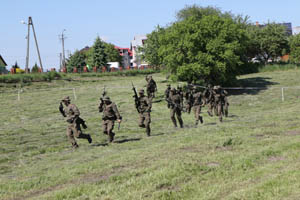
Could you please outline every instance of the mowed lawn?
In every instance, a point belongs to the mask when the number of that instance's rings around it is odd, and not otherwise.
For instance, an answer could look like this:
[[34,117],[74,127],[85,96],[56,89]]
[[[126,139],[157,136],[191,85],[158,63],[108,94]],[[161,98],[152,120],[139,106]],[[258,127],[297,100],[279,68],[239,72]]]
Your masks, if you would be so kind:
[[[13,199],[85,199],[127,200],[140,199],[223,199],[229,200],[247,199],[283,199],[296,200],[300,198],[300,88],[289,88],[284,90],[285,98],[283,103],[281,87],[293,87],[300,86],[300,70],[288,70],[253,74],[239,77],[241,86],[260,87],[256,90],[228,90],[230,94],[229,116],[221,124],[216,117],[208,117],[207,107],[203,108],[204,124],[194,128],[194,114],[183,113],[185,129],[175,129],[172,125],[169,112],[163,97],[167,82],[163,74],[152,74],[158,85],[158,93],[152,108],[152,137],[147,138],[144,129],[138,128],[138,114],[134,106],[133,93],[131,86],[131,80],[138,90],[146,85],[144,76],[123,77],[82,78],[72,82],[62,81],[35,84],[25,87],[20,94],[20,102],[16,92],[8,91],[0,93],[1,110],[0,121],[0,200]],[[78,140],[80,148],[73,150],[66,136],[66,122],[58,111],[59,101],[67,94],[79,108],[82,116],[87,122],[88,128],[84,132],[92,135],[93,143],[89,145],[86,140]],[[110,97],[117,104],[123,118],[120,130],[115,125],[116,143],[107,145],[107,138],[101,132],[101,114],[97,109],[104,84]],[[77,100],[75,100],[72,87],[75,88]],[[177,86],[176,82],[171,86]]]

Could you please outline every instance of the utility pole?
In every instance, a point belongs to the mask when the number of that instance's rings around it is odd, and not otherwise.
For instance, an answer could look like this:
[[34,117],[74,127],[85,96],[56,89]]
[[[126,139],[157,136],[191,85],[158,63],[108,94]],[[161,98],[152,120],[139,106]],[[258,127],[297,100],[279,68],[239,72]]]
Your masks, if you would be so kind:
[[[32,26],[32,28],[34,36],[36,47],[38,55],[40,65],[41,69],[42,73],[43,72],[43,68],[41,59],[40,54],[40,53],[37,40],[35,31],[32,19],[32,17],[29,17],[28,20],[28,24],[27,22],[28,27],[27,40],[27,52],[26,61],[25,72],[28,73],[29,71],[29,48],[30,32],[30,26]],[[23,21],[22,23],[25,24],[27,23]]]
[[61,71],[63,67],[64,69],[65,67],[65,54],[64,45],[64,41],[66,38],[64,34],[64,30],[65,32],[66,30],[65,28],[62,32],[62,33],[59,37],[62,42],[62,64]]
[[62,53],[59,53],[60,62],[59,63],[60,69],[60,73],[62,69]]

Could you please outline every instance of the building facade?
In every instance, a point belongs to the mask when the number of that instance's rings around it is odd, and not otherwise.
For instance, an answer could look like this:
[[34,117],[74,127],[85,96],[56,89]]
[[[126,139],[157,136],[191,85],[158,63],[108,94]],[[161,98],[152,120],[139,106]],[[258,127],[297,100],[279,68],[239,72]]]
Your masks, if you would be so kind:
[[139,35],[141,36],[136,36],[135,35],[134,40],[131,41],[132,61],[131,59],[132,67],[137,68],[141,67],[143,65],[147,65],[147,63],[141,59],[141,53],[139,51],[139,47],[143,47],[146,40],[147,40],[147,36],[143,35]]

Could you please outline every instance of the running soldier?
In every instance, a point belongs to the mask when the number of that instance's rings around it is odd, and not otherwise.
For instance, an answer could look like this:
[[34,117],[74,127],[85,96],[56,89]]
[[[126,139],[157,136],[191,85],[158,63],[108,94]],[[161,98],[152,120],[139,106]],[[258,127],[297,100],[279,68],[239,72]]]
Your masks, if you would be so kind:
[[142,88],[139,92],[139,96],[138,96],[135,88],[132,83],[134,94],[135,102],[135,106],[139,114],[139,127],[144,128],[146,128],[146,132],[147,136],[150,136],[151,132],[150,125],[151,121],[151,117],[150,112],[151,112],[152,104],[151,99],[145,96],[144,94],[144,90]]
[[181,113],[183,105],[180,95],[178,94],[177,93],[175,88],[172,88],[170,94],[169,100],[171,105],[170,109],[170,113],[171,119],[174,125],[174,127],[177,127],[177,123],[175,118],[175,114],[176,114],[178,122],[179,122],[181,128],[183,128],[183,121],[181,117]]
[[229,115],[228,114],[228,106],[229,104],[226,95],[228,94],[226,90],[224,90],[219,86],[214,86],[213,91],[213,92],[215,103],[216,108],[217,112],[217,116],[219,116],[220,123],[221,121],[222,123],[222,116],[224,113],[223,106],[227,106],[225,108],[225,116]]
[[115,121],[118,120],[116,121],[120,124],[122,119],[117,108],[116,104],[112,102],[108,96],[104,96],[106,97],[100,98],[101,102],[98,108],[99,108],[99,112],[103,112],[102,121],[102,125],[103,133],[107,135],[108,135],[108,140],[110,143],[113,142],[115,134],[113,131]]
[[199,122],[200,119],[201,124],[203,123],[203,119],[201,115],[200,116],[201,111],[201,107],[205,105],[205,101],[203,97],[201,92],[199,90],[197,93],[196,87],[194,87],[194,92],[193,97],[194,101],[193,104],[193,108],[195,116],[195,124],[196,128]]
[[167,102],[167,107],[170,108],[170,104],[168,100],[169,100],[170,91],[171,89],[171,85],[169,84],[167,84],[167,89],[165,91],[165,99]]
[[208,106],[208,111],[207,111],[210,117],[211,116],[212,118],[213,114],[213,109],[215,112],[215,114],[217,114],[216,112],[215,105],[215,101],[214,97],[213,90],[210,84],[209,84],[207,88],[205,89],[204,94],[205,98],[205,102]]
[[155,92],[157,91],[157,87],[156,83],[153,79],[151,75],[147,76],[145,77],[147,78],[145,78],[147,82],[147,94],[148,98],[153,99],[155,96]]
[[193,102],[193,95],[191,87],[191,85],[188,85],[186,90],[183,95],[185,100],[185,110],[189,115],[190,113],[192,108]]
[[[75,139],[76,138],[83,139],[87,139],[89,143],[92,143],[92,139],[90,135],[82,133],[80,126],[81,121],[77,119],[79,119],[80,112],[76,105],[72,104],[70,99],[68,96],[63,99],[61,105],[60,103],[59,109],[65,118],[66,116],[67,118],[67,120],[66,120],[68,124],[67,129],[67,134],[68,138],[71,143],[73,148],[77,148],[79,147]],[[67,107],[64,108],[62,104],[62,103]]]

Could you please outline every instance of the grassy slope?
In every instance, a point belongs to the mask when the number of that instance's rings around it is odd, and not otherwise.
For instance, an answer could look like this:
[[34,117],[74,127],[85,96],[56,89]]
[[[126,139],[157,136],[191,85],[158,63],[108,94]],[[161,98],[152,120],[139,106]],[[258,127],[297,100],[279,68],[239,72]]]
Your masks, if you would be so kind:
[[[21,94],[21,101],[17,102],[17,95],[13,93],[0,93],[1,108],[0,147],[0,199],[129,199],[281,199],[300,199],[300,133],[299,114],[300,106],[298,98],[299,90],[290,89],[286,91],[286,102],[281,102],[281,88],[275,88],[258,91],[250,91],[230,96],[230,115],[221,125],[215,117],[208,117],[206,112],[207,108],[203,108],[204,124],[192,129],[194,115],[182,114],[187,128],[181,129],[173,129],[165,101],[154,103],[152,115],[152,137],[146,139],[144,130],[137,127],[138,116],[133,104],[130,81],[134,82],[139,90],[145,83],[143,75],[136,77],[105,77],[91,81],[87,78],[79,82],[64,83],[65,88],[76,88],[78,100],[74,101],[81,111],[81,116],[86,120],[89,127],[85,132],[92,134],[94,142],[91,146],[87,141],[79,140],[80,149],[73,151],[65,135],[66,124],[58,111],[59,100],[66,95],[73,95],[72,90],[59,90],[55,89],[32,91],[34,87],[47,87],[47,85],[31,86]],[[116,102],[124,118],[120,131],[115,130],[119,143],[106,146],[106,138],[101,132],[101,116],[97,110],[98,101],[104,82],[112,100]],[[251,86],[262,86],[275,87],[299,85],[300,70],[288,70],[290,71],[254,74],[241,77],[242,83]],[[162,97],[165,88],[164,75],[154,74],[159,89],[158,98]],[[51,83],[57,88],[62,82]]]

